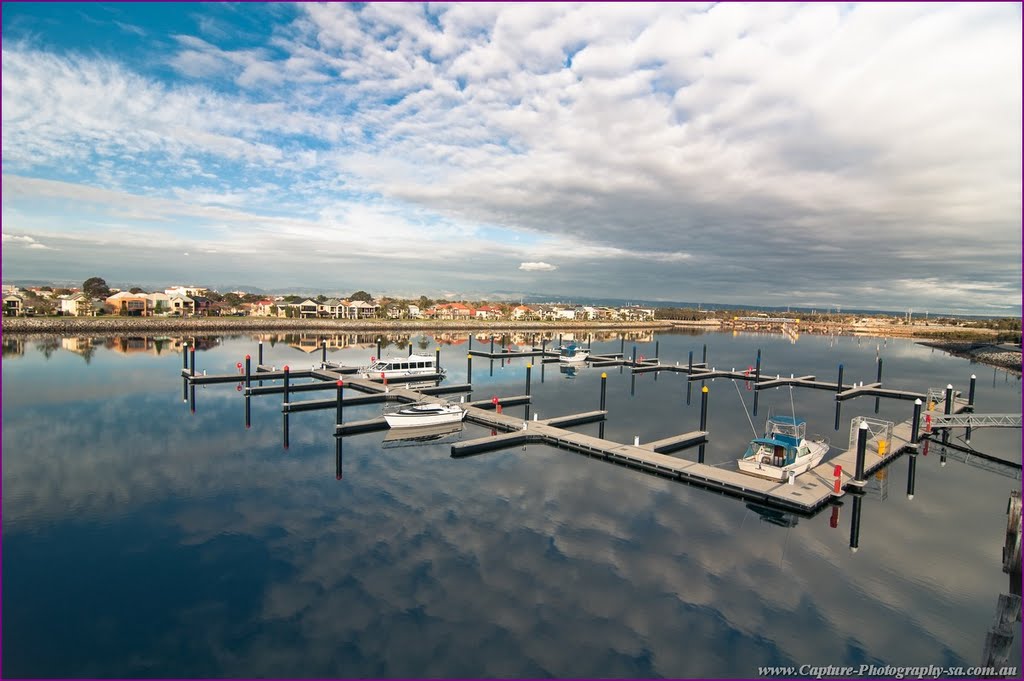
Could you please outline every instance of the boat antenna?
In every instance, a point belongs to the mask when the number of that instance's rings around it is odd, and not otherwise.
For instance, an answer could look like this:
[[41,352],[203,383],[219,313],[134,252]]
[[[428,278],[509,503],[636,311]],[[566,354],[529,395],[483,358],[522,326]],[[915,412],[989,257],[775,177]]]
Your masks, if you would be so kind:
[[745,403],[739,390],[737,381],[734,378],[732,381],[737,392],[739,398],[744,409],[745,414],[749,423],[755,438],[757,438],[758,434],[752,422],[751,417],[746,407]]
[[795,405],[794,407],[792,384],[789,387],[789,396],[790,398],[792,415],[794,420],[794,424],[796,424]]

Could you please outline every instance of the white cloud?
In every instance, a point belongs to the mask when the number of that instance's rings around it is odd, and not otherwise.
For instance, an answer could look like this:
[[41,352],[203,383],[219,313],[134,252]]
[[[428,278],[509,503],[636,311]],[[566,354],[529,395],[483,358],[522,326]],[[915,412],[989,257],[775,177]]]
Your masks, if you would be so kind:
[[519,267],[520,270],[529,271],[552,271],[558,269],[557,266],[544,262],[522,262]]
[[[481,223],[541,241],[532,257],[564,257],[560,284],[584,287],[569,262],[594,257],[638,267],[685,268],[692,276],[658,284],[659,295],[688,299],[693,287],[707,283],[709,293],[740,301],[788,291],[766,291],[728,262],[736,255],[770,254],[784,271],[801,270],[801,287],[839,297],[862,284],[909,303],[923,292],[898,280],[926,280],[929,260],[943,262],[952,280],[991,283],[1011,308],[1020,304],[1019,261],[1021,86],[1019,7],[997,5],[749,5],[629,4],[395,5],[302,5],[294,22],[272,26],[264,43],[237,50],[218,44],[227,33],[201,29],[202,37],[176,34],[168,63],[191,80],[166,84],[108,58],[44,52],[7,41],[3,61],[3,159],[14,172],[45,176],[48,169],[71,167],[96,186],[161,199],[170,194],[186,199],[190,220],[217,207],[234,207],[236,216],[266,213],[256,230],[283,227],[285,236],[369,247],[374,220],[406,238],[438,228],[437,241],[476,237]],[[637,296],[653,289],[651,276],[633,276]],[[837,245],[871,259],[871,264],[828,251]],[[513,253],[504,237],[490,247]]]
[[26,235],[10,235],[6,233],[2,233],[2,242],[12,245],[20,245],[24,244],[26,248],[33,249],[52,250],[50,247],[38,242],[33,237]]

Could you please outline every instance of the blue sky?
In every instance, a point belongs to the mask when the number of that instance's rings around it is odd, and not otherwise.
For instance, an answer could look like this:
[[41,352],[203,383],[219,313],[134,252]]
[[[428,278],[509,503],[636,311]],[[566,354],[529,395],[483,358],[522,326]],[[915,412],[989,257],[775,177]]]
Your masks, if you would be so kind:
[[3,3],[3,278],[80,280],[95,274],[116,282],[226,284],[416,295],[515,291],[587,296],[780,305],[1021,313],[1021,18],[1018,4],[514,4],[149,4]]

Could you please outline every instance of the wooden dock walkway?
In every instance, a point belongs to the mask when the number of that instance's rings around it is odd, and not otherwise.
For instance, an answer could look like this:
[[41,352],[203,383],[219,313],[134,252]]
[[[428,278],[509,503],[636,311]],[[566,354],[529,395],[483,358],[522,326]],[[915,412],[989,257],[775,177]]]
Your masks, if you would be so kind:
[[[856,445],[849,445],[818,466],[789,483],[758,478],[738,471],[734,459],[714,466],[668,455],[676,451],[708,442],[707,431],[684,433],[643,444],[622,444],[566,429],[575,425],[605,420],[607,412],[600,410],[530,421],[501,411],[493,398],[464,402],[467,421],[492,429],[494,435],[452,444],[451,455],[457,458],[529,443],[542,443],[800,514],[811,514],[834,498],[835,466],[841,466],[840,494],[855,487]],[[669,371],[686,374],[689,381],[719,378],[749,382],[758,390],[788,385],[833,391],[837,402],[865,395],[901,399],[923,399],[932,409],[922,414],[922,424],[929,415],[935,424],[953,421],[944,414],[944,397],[882,388],[880,383],[852,385],[816,381],[814,376],[769,377],[746,371],[708,369],[706,362],[663,366],[658,359],[623,358],[621,353],[593,355],[591,365],[606,364],[631,366],[634,372]],[[343,389],[358,391],[359,395],[342,395],[342,411],[345,406],[386,402],[447,401],[439,394],[472,391],[471,383],[449,386],[409,387],[404,384],[439,380],[440,375],[410,377],[390,382],[353,376],[352,368],[323,361],[321,367],[287,372],[288,378],[311,378],[314,382],[289,384],[288,394],[337,388],[337,381],[343,381]],[[910,444],[912,422],[908,420],[891,427],[891,438],[880,447],[882,433],[868,440],[864,469],[865,478],[915,445]],[[339,407],[337,397],[327,399],[281,402],[286,424],[289,413]],[[383,416],[365,420],[336,424],[336,436],[387,429]],[[247,382],[246,374],[208,376],[196,374],[194,366],[182,370],[182,377],[192,384]],[[259,365],[248,381],[282,380],[286,372]],[[541,355],[546,362],[553,351],[539,350],[504,354],[475,352],[470,354],[499,357]],[[284,392],[283,385],[246,387],[246,397]],[[531,403],[529,394],[499,398],[501,408]],[[953,415],[963,412],[970,406],[954,392]]]
[[[708,433],[699,431],[663,439],[643,445],[621,444],[555,427],[550,423],[559,419],[531,422],[504,415],[490,414],[491,420],[471,413],[466,418],[508,433],[452,444],[452,456],[457,458],[528,443],[541,443],[581,453],[771,506],[804,514],[813,513],[834,498],[835,466],[841,466],[841,494],[857,485],[853,483],[856,467],[856,447],[844,450],[800,476],[792,484],[759,478],[720,466],[699,463],[661,453],[706,442]],[[867,477],[911,447],[911,420],[893,426],[891,440],[880,446],[881,435],[868,439],[863,473]],[[955,412],[968,408],[967,400],[954,398]],[[937,411],[942,412],[943,402],[938,402]],[[736,466],[732,460],[725,465]]]

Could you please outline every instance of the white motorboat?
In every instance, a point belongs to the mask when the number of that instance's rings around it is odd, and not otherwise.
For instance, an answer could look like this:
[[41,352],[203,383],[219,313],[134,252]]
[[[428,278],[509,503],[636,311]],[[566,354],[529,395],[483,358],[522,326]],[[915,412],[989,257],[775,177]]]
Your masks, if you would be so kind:
[[819,464],[829,449],[829,444],[822,438],[806,439],[806,424],[805,420],[784,416],[773,416],[766,421],[765,437],[753,439],[743,456],[737,461],[740,471],[752,475],[782,482],[788,480],[790,475],[797,476]]
[[395,411],[383,414],[390,428],[418,428],[456,423],[460,422],[465,418],[466,412],[460,405],[452,403],[417,402],[403,406]]
[[590,351],[584,348],[580,348],[574,344],[571,345],[560,347],[559,362],[583,362],[589,359]]
[[419,355],[414,354],[404,357],[375,359],[369,366],[360,368],[359,374],[362,378],[371,379],[387,378],[389,379],[421,375],[444,375],[444,369],[438,369],[434,355]]

